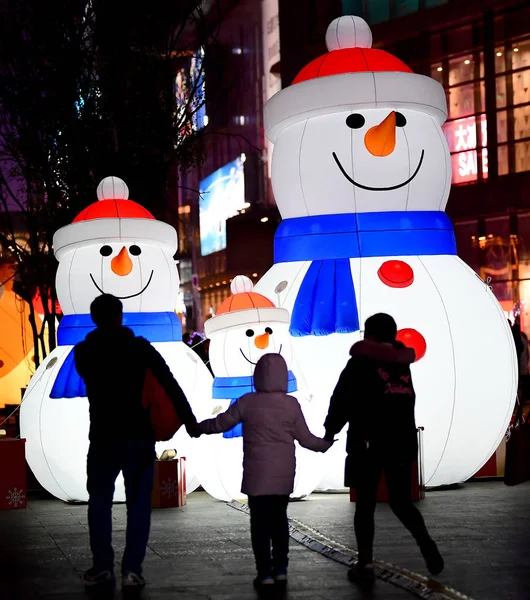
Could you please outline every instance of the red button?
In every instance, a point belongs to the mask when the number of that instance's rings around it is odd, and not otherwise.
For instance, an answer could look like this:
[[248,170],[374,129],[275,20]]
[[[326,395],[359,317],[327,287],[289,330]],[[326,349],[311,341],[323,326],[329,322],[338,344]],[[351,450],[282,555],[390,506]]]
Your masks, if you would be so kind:
[[391,260],[383,263],[378,271],[378,275],[381,281],[386,285],[393,288],[404,288],[410,286],[414,280],[414,275],[413,270],[406,262],[398,260]]
[[399,341],[409,348],[414,349],[416,356],[415,362],[418,362],[425,354],[427,349],[425,338],[417,330],[410,328],[398,330],[396,338]]

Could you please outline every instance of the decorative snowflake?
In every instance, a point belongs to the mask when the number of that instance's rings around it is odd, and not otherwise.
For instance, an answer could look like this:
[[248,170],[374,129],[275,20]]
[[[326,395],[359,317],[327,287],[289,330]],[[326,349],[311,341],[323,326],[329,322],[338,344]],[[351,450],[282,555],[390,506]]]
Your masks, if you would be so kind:
[[9,505],[15,508],[24,504],[25,500],[25,495],[22,489],[14,488],[9,490],[7,495],[6,499]]
[[178,490],[177,482],[174,480],[166,480],[161,483],[161,492],[162,496],[166,496],[170,498],[170,497],[177,496]]

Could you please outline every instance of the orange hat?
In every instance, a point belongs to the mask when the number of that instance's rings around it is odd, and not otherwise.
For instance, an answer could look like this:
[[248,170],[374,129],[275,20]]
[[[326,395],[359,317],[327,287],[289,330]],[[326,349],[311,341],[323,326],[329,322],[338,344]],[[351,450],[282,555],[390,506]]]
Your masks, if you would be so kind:
[[288,310],[277,308],[273,302],[264,296],[253,291],[253,282],[247,277],[240,275],[234,278],[231,284],[232,295],[225,299],[219,307],[215,316],[205,322],[205,333],[208,338],[214,333],[222,330],[265,322],[269,323],[279,322],[288,324],[290,320]]

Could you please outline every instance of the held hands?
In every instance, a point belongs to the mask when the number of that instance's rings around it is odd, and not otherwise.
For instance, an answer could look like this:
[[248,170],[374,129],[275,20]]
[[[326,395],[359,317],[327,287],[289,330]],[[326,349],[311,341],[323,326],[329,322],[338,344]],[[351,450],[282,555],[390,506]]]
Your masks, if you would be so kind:
[[202,432],[199,429],[197,421],[194,421],[187,424],[186,425],[186,430],[189,436],[193,438],[199,438]]
[[326,453],[338,439],[335,439],[333,434],[326,432],[326,433],[323,439],[327,443],[327,447],[325,451]]
[[327,448],[323,451],[326,452],[331,448],[334,443],[335,440],[326,440],[324,437],[324,441],[327,445]]
[[330,432],[326,432],[323,439],[326,441],[333,443],[334,442],[338,440],[334,439],[334,434],[333,434]]

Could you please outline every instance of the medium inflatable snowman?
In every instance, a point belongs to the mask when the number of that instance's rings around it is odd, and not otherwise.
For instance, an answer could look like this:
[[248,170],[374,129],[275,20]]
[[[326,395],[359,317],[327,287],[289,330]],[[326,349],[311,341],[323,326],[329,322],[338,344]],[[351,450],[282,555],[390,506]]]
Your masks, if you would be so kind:
[[[202,361],[183,343],[181,325],[173,309],[179,286],[179,278],[173,256],[177,248],[177,236],[174,227],[156,220],[144,207],[128,199],[128,189],[123,180],[109,176],[98,185],[98,201],[81,212],[71,224],[57,231],[53,239],[55,255],[59,262],[56,279],[57,295],[64,315],[58,329],[58,346],[41,365],[31,380],[23,400],[20,417],[21,434],[26,440],[26,456],[31,469],[43,487],[58,498],[68,501],[86,501],[86,458],[88,447],[89,414],[85,387],[75,368],[72,348],[94,328],[89,312],[92,300],[103,293],[110,293],[121,299],[124,309],[123,324],[150,341],[163,357],[185,393],[197,417],[201,418],[201,407],[211,395],[212,377]],[[171,441],[157,444],[157,451],[174,447],[180,456],[187,456],[188,492],[199,486],[194,473],[193,457],[189,452],[190,439],[183,426]],[[121,502],[125,499],[122,476],[117,481],[114,499]]]
[[[289,315],[286,310],[277,308],[272,301],[253,291],[252,280],[243,276],[236,276],[231,283],[232,295],[221,304],[216,315],[205,322],[205,332],[210,340],[210,363],[216,376],[213,385],[213,401],[210,406],[210,417],[224,411],[241,396],[254,391],[253,376],[255,365],[262,356],[270,352],[282,354],[289,368],[288,393],[298,398],[310,430],[314,424],[311,402],[297,394],[297,379],[291,370],[292,358],[291,340],[289,333]],[[197,460],[198,476],[203,488],[215,498],[226,501],[245,497],[241,492],[243,451],[242,424],[229,431],[221,434],[200,437],[197,443],[201,446]],[[296,456],[297,464],[293,497],[300,498],[307,496],[315,489],[321,476],[322,456],[300,447],[296,442]]]
[[[291,85],[274,95],[265,106],[266,133],[273,145],[272,182],[277,203],[283,218],[275,237],[275,263],[255,289],[271,299],[281,290],[281,305],[291,313],[290,330],[298,363],[325,416],[332,391],[346,363],[350,346],[362,337],[363,322],[374,313],[389,312],[397,321],[401,341],[416,349],[417,361],[412,370],[417,396],[417,423],[424,427],[424,461],[426,484],[432,486],[461,482],[472,476],[494,452],[505,432],[512,412],[517,386],[516,359],[509,327],[499,303],[484,282],[458,258],[452,224],[444,211],[451,185],[451,159],[441,126],[448,117],[444,89],[431,78],[413,73],[401,60],[382,50],[373,49],[371,30],[361,18],[349,16],[333,20],[326,33],[327,53],[303,68]],[[326,476],[321,488],[337,488],[343,485],[342,463],[338,459],[339,443],[326,456]]]

